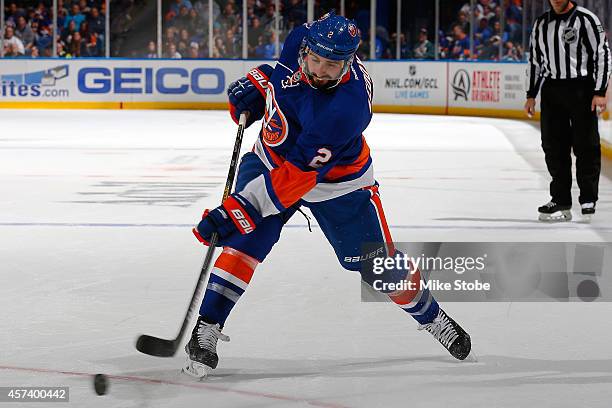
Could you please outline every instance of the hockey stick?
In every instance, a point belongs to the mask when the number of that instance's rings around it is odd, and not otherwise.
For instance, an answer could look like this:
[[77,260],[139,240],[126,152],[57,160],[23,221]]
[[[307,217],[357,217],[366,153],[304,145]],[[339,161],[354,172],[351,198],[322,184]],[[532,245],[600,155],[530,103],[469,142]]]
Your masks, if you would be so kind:
[[[160,357],[173,357],[180,345],[181,341],[184,335],[191,316],[198,304],[202,295],[202,288],[207,277],[218,239],[217,233],[213,233],[209,242],[209,246],[205,257],[203,263],[197,283],[195,288],[187,311],[185,315],[180,329],[176,337],[171,340],[164,339],[147,335],[140,335],[137,340],[136,345],[137,350],[145,354]],[[248,112],[243,112],[240,116],[237,133],[223,196],[222,202],[226,200],[230,193],[233,186],[239,156],[246,122],[248,116]]]

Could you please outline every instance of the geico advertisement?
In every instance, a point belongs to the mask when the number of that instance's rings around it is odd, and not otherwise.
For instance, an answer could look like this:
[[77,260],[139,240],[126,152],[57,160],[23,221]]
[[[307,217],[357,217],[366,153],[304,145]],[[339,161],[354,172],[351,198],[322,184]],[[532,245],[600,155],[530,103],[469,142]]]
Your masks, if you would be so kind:
[[227,85],[244,74],[249,69],[259,64],[252,61],[185,61],[163,60],[154,61],[144,60],[29,60],[0,60],[0,100],[12,101],[172,101],[225,102]]
[[374,103],[384,105],[438,106],[446,106],[446,63],[409,61],[411,62],[379,62],[367,64],[368,69],[374,80]]
[[487,64],[483,63],[449,63],[449,69],[448,84],[449,88],[448,97],[448,107],[475,107],[495,109],[521,109],[525,101],[525,75],[526,64],[506,63]]

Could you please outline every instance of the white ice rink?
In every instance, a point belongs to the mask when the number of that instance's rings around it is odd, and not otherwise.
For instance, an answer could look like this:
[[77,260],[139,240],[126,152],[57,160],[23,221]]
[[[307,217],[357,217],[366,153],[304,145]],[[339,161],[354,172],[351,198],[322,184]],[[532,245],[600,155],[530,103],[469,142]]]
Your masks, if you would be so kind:
[[[360,303],[359,276],[342,270],[318,227],[309,234],[304,218],[296,214],[266,262],[259,266],[249,288],[224,327],[232,342],[219,344],[220,366],[207,382],[196,382],[179,373],[184,353],[166,360],[137,353],[133,342],[140,332],[171,339],[175,335],[198,274],[204,251],[189,231],[204,209],[219,205],[235,132],[227,112],[143,111],[0,111],[0,386],[70,386],[70,403],[50,406],[97,407],[528,407],[610,407],[612,399],[612,303],[451,303],[444,308],[470,332],[479,362],[456,362],[428,333],[416,331],[416,322],[392,304]],[[539,143],[539,131],[529,123],[509,120],[375,114],[366,136],[371,148],[386,213],[395,241],[612,241],[612,186],[608,167],[602,174],[597,217],[591,224],[571,223],[548,225],[537,222],[536,208],[548,200],[548,177]],[[91,374],[104,372],[112,377],[109,393],[101,398],[92,393]],[[250,150],[257,131],[248,128],[242,151]],[[41,407],[46,403],[6,405]]]

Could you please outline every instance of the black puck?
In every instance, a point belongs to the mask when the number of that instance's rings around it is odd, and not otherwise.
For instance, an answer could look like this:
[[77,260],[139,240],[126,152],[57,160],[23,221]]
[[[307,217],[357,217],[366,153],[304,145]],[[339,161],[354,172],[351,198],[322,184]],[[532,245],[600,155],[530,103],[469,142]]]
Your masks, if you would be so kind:
[[94,389],[97,395],[104,395],[107,393],[108,387],[108,379],[106,375],[102,374],[96,374],[94,377]]

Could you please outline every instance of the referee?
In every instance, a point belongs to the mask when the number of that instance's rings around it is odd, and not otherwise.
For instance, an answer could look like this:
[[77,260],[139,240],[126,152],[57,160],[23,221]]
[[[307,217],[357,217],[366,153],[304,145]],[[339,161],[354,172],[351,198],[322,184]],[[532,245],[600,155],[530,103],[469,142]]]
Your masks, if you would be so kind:
[[533,26],[531,37],[529,62],[527,73],[528,84],[527,99],[524,108],[530,118],[535,112],[535,99],[542,84],[541,109],[541,139],[547,167],[552,179],[550,186],[551,201],[538,208],[540,221],[571,221],[572,149],[576,158],[576,176],[580,192],[579,200],[583,216],[588,220],[595,213],[601,164],[600,142],[598,128],[598,114],[606,109],[607,101],[606,94],[611,66],[610,48],[603,27],[595,14],[569,0],[550,0],[551,10],[538,17]]

